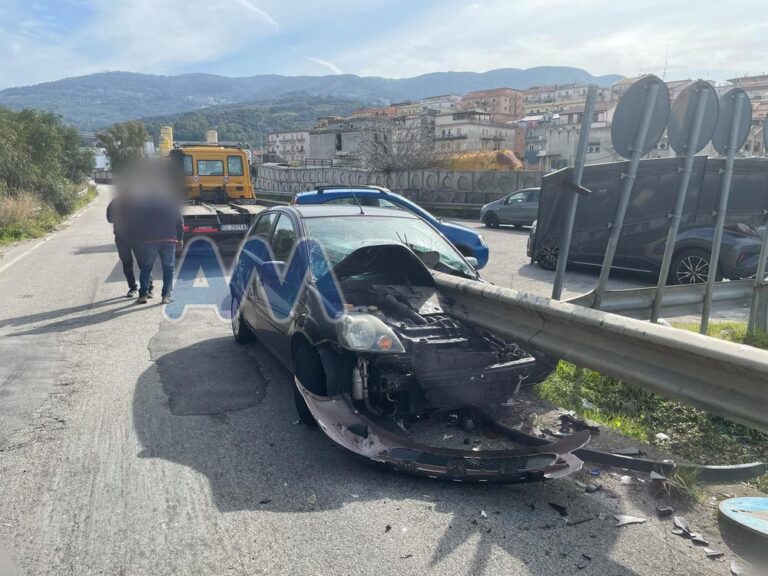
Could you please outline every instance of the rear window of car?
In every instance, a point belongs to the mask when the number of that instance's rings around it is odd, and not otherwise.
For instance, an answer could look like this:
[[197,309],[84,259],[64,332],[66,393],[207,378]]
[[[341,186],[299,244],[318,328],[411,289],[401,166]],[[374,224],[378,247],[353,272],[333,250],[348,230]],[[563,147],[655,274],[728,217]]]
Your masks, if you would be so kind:
[[197,163],[198,176],[224,176],[224,165],[223,160],[207,160],[199,159]]

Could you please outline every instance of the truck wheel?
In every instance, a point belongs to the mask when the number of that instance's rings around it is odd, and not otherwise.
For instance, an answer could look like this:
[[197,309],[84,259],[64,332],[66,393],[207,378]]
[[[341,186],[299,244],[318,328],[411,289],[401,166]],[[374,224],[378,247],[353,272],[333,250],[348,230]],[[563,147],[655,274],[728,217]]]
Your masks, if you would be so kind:
[[[294,369],[294,376],[306,389],[315,394],[323,396],[327,395],[327,389],[325,372],[319,354],[306,342],[302,342],[298,346],[294,355],[293,363]],[[294,384],[294,400],[299,420],[306,425],[315,426],[316,422],[303,397]]]
[[499,227],[500,223],[498,216],[493,212],[489,212],[484,215],[483,221],[486,227],[495,228]]
[[255,341],[255,335],[242,317],[240,310],[240,300],[233,294],[231,297],[231,319],[233,335],[238,344],[243,345],[251,343]]
[[[707,282],[710,264],[710,253],[702,249],[691,249],[680,252],[674,259],[670,268],[668,284],[690,284],[703,283]],[[722,279],[722,273],[718,270],[716,277],[718,281]]]

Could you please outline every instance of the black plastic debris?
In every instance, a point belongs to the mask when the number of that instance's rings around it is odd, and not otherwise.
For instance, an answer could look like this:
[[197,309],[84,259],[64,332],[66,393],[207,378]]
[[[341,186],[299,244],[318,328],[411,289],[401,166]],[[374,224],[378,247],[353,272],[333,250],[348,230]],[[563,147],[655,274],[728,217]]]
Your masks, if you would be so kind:
[[602,487],[602,485],[600,484],[587,484],[586,489],[585,487],[585,492],[589,494],[599,491]]
[[264,505],[270,503],[272,500],[273,499],[265,498],[263,499],[262,499],[258,502],[260,505]]
[[385,527],[385,533],[391,531],[392,527],[391,525],[387,524]]
[[673,512],[674,514],[674,509],[670,506],[658,506],[657,509],[658,516],[662,518],[672,516]]
[[560,514],[560,516],[564,517],[568,515],[567,508],[567,507],[552,502],[548,502],[549,506],[551,507]]
[[592,558],[586,554],[582,554],[581,558],[577,563],[576,565],[577,569],[582,570],[586,568],[590,565]]

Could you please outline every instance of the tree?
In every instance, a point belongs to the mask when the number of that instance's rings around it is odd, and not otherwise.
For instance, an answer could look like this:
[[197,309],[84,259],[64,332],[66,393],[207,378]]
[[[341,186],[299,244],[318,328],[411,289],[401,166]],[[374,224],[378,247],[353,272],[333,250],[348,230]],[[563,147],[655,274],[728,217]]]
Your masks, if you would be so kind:
[[386,172],[400,170],[434,168],[440,164],[444,156],[435,145],[434,121],[432,117],[426,114],[412,117],[391,119],[381,118],[371,118],[363,120],[364,128],[359,140],[359,157],[364,167],[369,170]]
[[96,138],[105,149],[110,161],[111,169],[117,173],[128,164],[142,156],[145,142],[149,139],[148,134],[143,123],[139,121],[130,121],[122,123],[117,123],[110,126],[103,131],[96,134]]

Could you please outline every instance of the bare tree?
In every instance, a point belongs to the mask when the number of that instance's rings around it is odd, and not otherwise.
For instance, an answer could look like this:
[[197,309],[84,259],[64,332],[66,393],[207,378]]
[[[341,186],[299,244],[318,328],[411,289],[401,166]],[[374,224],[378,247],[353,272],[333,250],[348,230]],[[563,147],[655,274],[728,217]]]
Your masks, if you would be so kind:
[[445,156],[435,145],[434,121],[428,114],[405,118],[373,118],[365,120],[365,127],[361,132],[359,139],[359,157],[366,169],[387,172],[401,170],[431,168],[438,166]]

